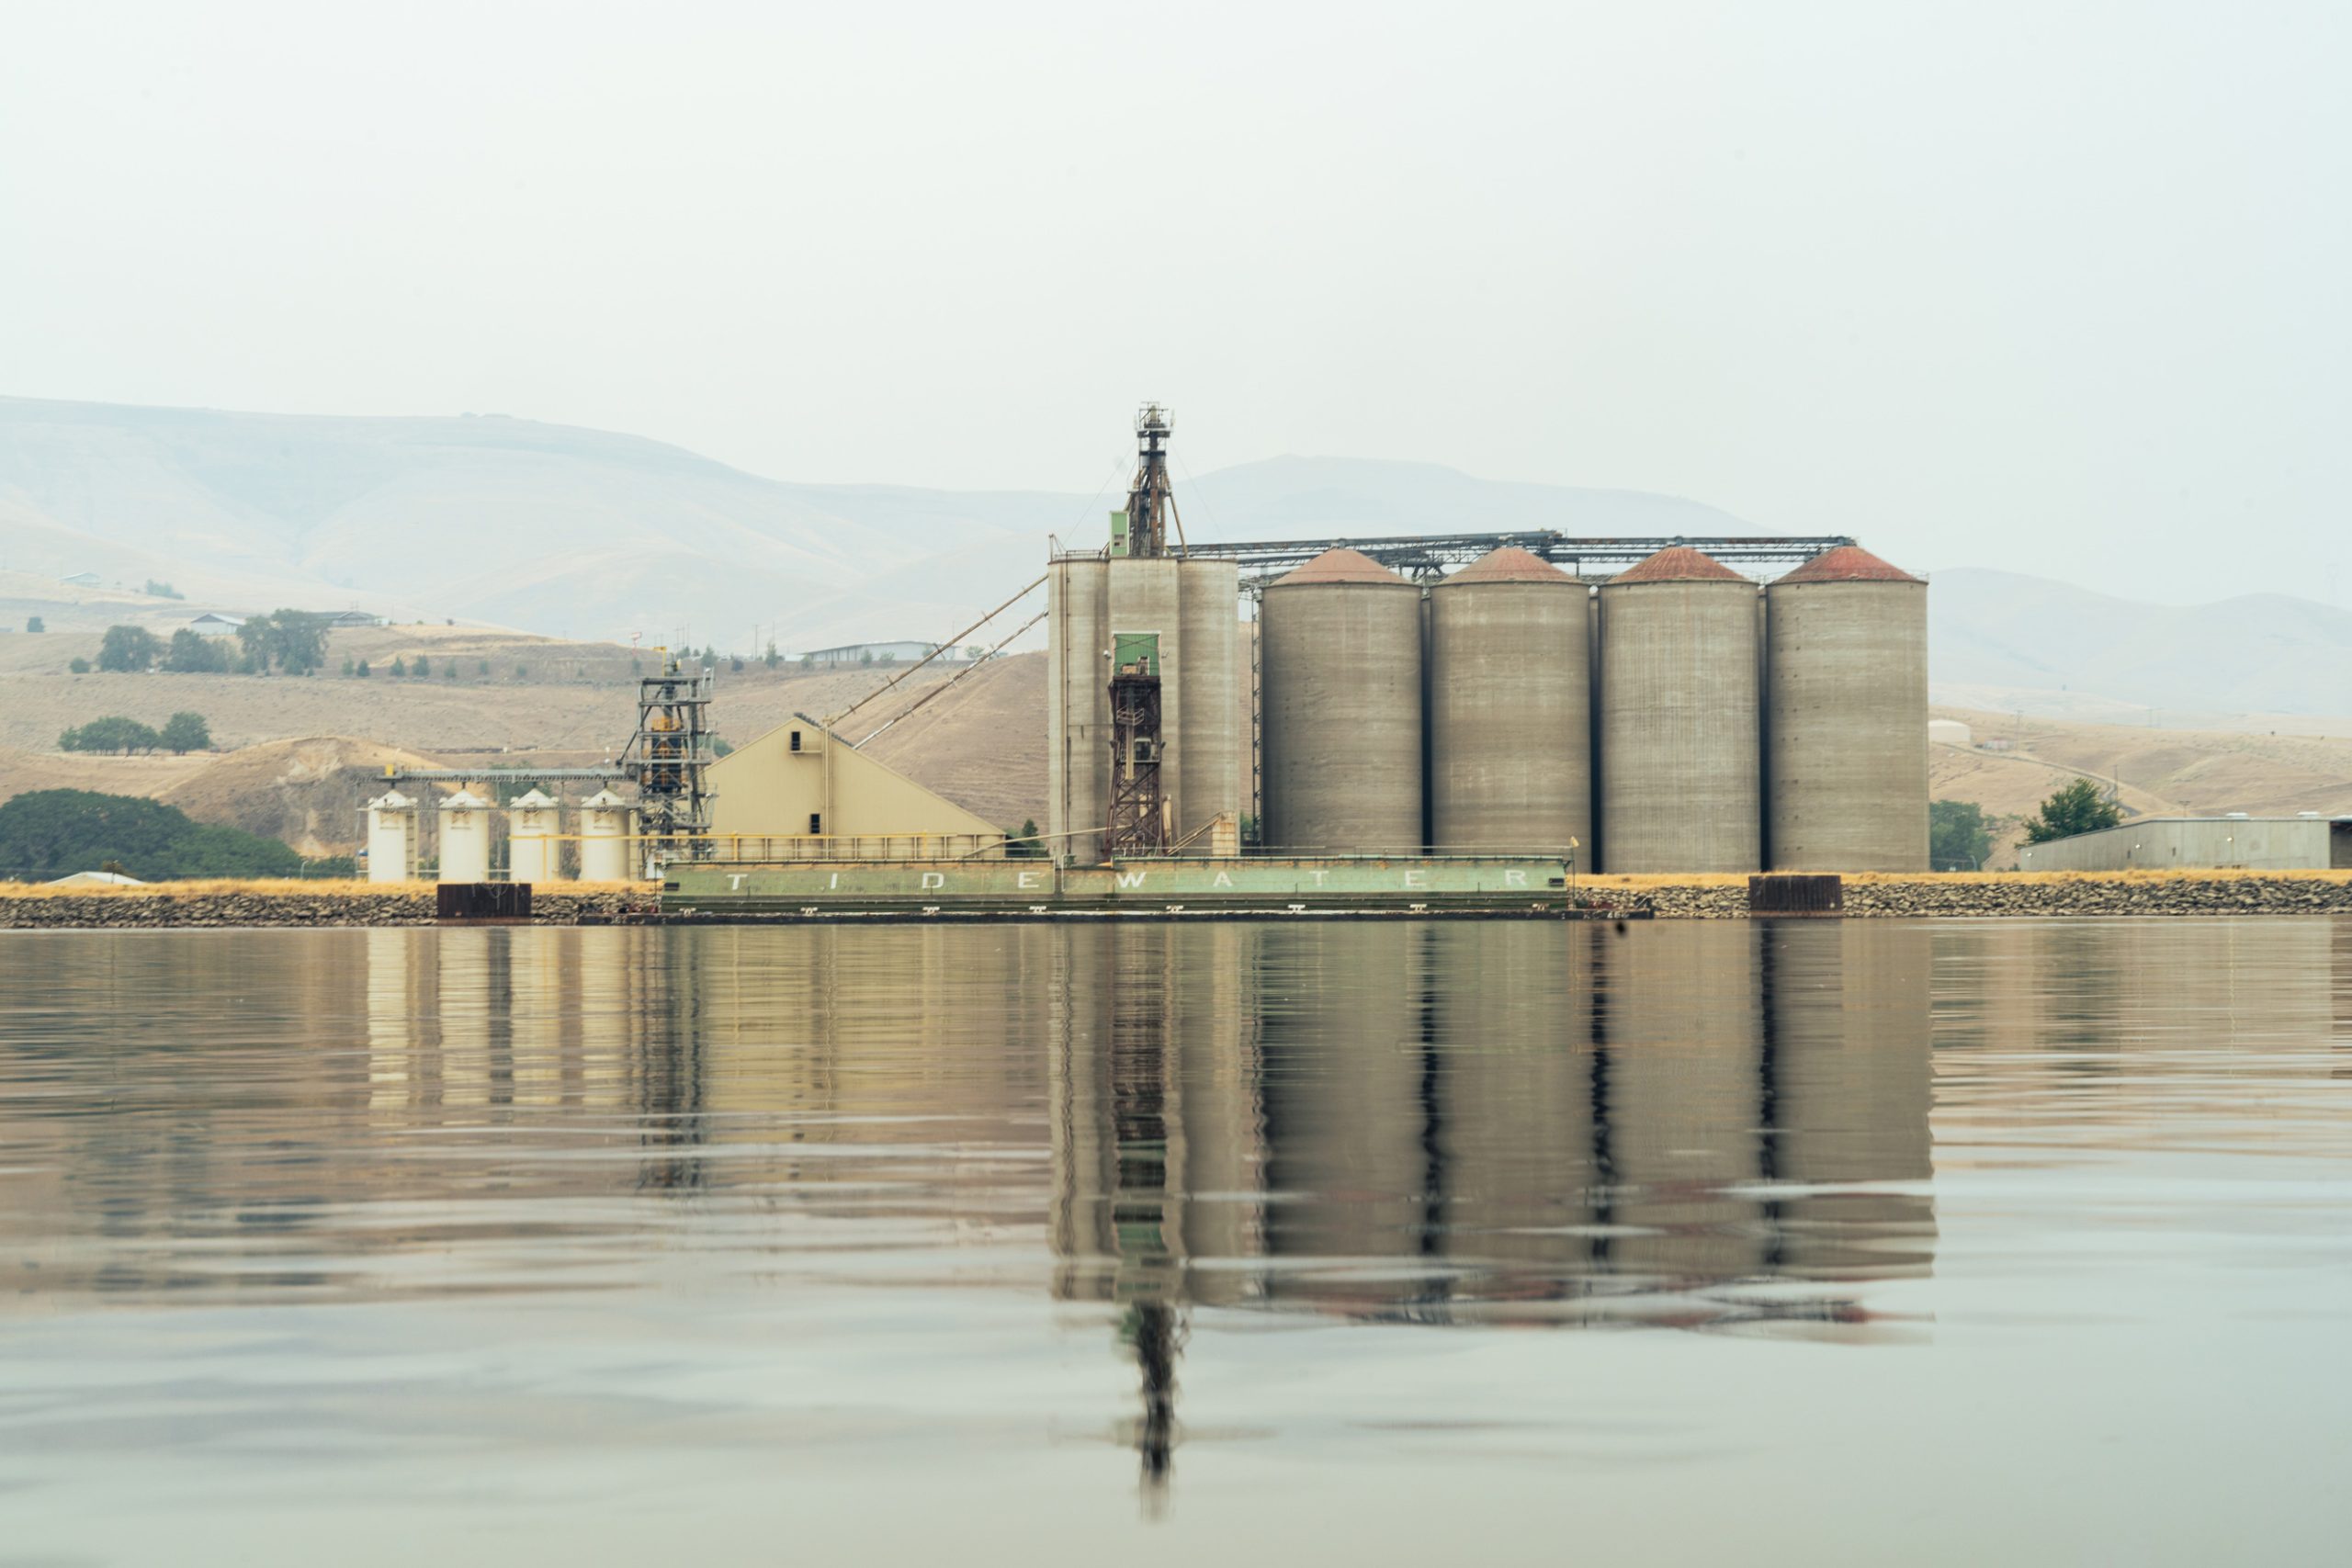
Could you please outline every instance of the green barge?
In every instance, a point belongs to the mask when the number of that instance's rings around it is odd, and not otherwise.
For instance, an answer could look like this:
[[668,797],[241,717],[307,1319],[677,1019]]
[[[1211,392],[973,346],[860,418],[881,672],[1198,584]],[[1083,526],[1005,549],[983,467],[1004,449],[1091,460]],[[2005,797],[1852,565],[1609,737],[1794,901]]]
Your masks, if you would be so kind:
[[1285,917],[1610,919],[1621,912],[1580,893],[1568,862],[1546,857],[1430,857],[1403,858],[1161,858],[1119,861],[1098,866],[1062,866],[1036,860],[727,862],[673,863],[665,871],[660,907],[664,918],[783,920],[1103,918],[1196,919]]

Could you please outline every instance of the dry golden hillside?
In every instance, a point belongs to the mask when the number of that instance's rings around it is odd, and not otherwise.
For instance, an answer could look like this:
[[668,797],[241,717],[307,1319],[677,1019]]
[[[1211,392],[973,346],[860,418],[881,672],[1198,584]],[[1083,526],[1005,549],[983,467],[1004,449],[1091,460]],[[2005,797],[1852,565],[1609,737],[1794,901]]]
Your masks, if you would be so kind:
[[[2340,734],[2285,734],[2160,729],[2030,718],[1973,710],[1938,707],[1933,715],[1970,723],[1977,748],[1936,745],[1930,749],[1930,795],[1975,802],[1992,816],[2018,818],[2031,815],[2052,792],[2078,775],[2120,784],[2119,799],[2137,814],[2216,814],[2239,810],[2258,816],[2352,812],[2352,719]],[[1994,866],[2012,865],[2022,829],[2013,827],[1996,842]],[[2008,753],[1981,750],[1983,741],[2006,739],[2017,748]]]

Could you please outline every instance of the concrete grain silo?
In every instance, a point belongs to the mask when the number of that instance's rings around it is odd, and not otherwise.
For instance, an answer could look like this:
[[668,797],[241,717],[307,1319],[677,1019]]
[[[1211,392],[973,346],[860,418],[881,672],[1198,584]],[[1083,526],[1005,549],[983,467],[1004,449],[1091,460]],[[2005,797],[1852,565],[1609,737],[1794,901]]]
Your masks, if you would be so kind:
[[594,882],[633,880],[630,844],[633,812],[623,799],[606,788],[582,801],[579,809],[581,879]]
[[492,828],[492,803],[463,789],[443,800],[439,808],[438,848],[439,864],[438,880],[443,883],[482,883],[490,880],[490,845]]
[[515,883],[551,883],[561,879],[560,851],[560,806],[556,800],[535,788],[515,798],[508,807],[509,881]]
[[1048,847],[1055,858],[1080,864],[1095,864],[1102,859],[1102,832],[1108,812],[1109,680],[1109,560],[1096,558],[1055,559],[1048,569]]
[[397,883],[413,878],[419,851],[417,802],[392,789],[367,805],[368,874],[370,883]]
[[1761,869],[1758,634],[1758,592],[1755,583],[1694,548],[1669,546],[1603,585],[1599,594],[1600,623],[1600,821],[1602,869],[1611,873],[1752,872]]
[[1430,594],[1429,682],[1430,849],[1437,853],[1566,852],[1571,841],[1590,846],[1589,588],[1523,548],[1498,548],[1435,587]]
[[1773,869],[1838,872],[1928,870],[1927,649],[1926,584],[1855,546],[1830,549],[1778,580],[1767,589],[1767,841]]
[[1419,853],[1422,842],[1421,590],[1353,549],[1328,550],[1266,588],[1261,618],[1262,841],[1276,853],[1322,854]]
[[1208,853],[1209,835],[1201,830],[1220,814],[1238,819],[1243,809],[1245,671],[1240,656],[1238,565],[1230,560],[1178,560],[1180,651],[1176,712],[1168,757],[1174,777],[1174,837],[1192,854]]

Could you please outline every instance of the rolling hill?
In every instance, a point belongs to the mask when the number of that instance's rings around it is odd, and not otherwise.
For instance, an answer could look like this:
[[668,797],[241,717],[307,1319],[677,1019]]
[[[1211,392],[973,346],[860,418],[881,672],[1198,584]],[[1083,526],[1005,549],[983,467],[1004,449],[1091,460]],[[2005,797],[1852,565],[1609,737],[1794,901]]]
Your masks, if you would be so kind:
[[[166,628],[202,609],[363,608],[406,622],[451,620],[570,639],[711,644],[752,653],[770,638],[788,650],[886,637],[946,638],[1039,572],[1052,539],[1092,546],[1116,495],[807,485],[760,478],[659,441],[505,417],[338,418],[153,409],[0,398],[0,628],[40,615],[53,631],[96,631],[119,619]],[[2295,716],[2352,714],[2352,613],[2279,594],[2156,607],[2010,571],[1958,568],[1937,573],[1930,599],[1931,669],[1939,702],[2085,721],[2266,729]],[[1284,457],[1180,479],[1185,535],[1198,541],[1547,527],[1601,536],[1758,532],[1734,514],[1672,495],[1488,480],[1424,462]],[[141,593],[149,578],[175,585],[183,601]],[[89,571],[95,586],[60,581]]]

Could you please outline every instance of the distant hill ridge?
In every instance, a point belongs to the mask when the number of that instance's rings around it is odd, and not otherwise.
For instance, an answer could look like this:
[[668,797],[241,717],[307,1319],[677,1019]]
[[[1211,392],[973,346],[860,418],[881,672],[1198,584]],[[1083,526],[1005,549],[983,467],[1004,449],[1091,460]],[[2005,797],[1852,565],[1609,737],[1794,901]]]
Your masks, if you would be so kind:
[[[745,649],[770,637],[787,650],[888,637],[944,638],[1037,572],[1052,535],[1077,546],[1101,539],[1111,495],[803,484],[763,479],[658,440],[496,415],[385,418],[237,413],[0,398],[0,623],[20,626],[28,613],[81,630],[127,613],[119,598],[54,611],[76,595],[56,580],[85,568],[134,591],[152,576],[185,593],[187,610],[355,606],[407,619],[454,617],[571,637],[684,641]],[[1946,700],[2120,719],[2132,704],[2206,713],[2352,713],[2352,615],[2297,598],[2259,596],[2188,608],[2143,605],[2011,572],[1948,569],[1931,594],[1931,674]],[[1285,456],[1185,479],[1178,494],[1193,540],[1547,528],[1606,536],[1764,532],[1726,512],[1671,495],[1483,479],[1438,464]]]

